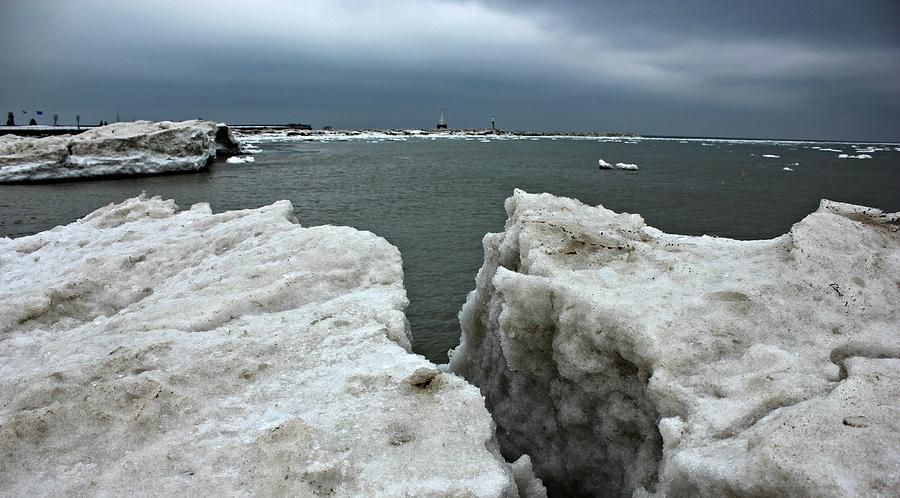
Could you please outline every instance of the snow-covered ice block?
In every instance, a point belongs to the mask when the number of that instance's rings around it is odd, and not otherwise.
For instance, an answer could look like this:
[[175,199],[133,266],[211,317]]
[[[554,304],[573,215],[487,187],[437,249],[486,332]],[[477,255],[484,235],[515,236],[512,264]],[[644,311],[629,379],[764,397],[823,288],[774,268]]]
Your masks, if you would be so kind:
[[637,165],[635,164],[628,163],[624,163],[620,162],[621,163],[616,163],[615,168],[617,169],[624,170],[635,171],[639,169]]
[[598,161],[599,169],[613,169],[613,165],[607,162],[603,159],[599,159]]
[[484,236],[485,263],[460,314],[463,338],[451,357],[451,369],[479,386],[498,425],[498,440],[508,460],[528,452],[538,475],[555,495],[632,496],[888,496],[900,487],[900,213],[887,214],[875,209],[827,201],[780,238],[753,241],[671,235],[646,225],[640,215],[617,213],[569,199],[518,191],[505,202],[508,218],[504,232]]
[[0,183],[67,179],[110,175],[152,174],[203,169],[216,155],[237,153],[240,147],[228,126],[210,121],[191,120],[180,122],[157,122],[141,121],[116,123],[88,130],[79,134],[36,138],[11,137],[0,140]]
[[226,159],[226,163],[234,164],[251,163],[255,162],[255,157],[251,156],[233,156]]
[[845,159],[871,159],[872,157],[871,155],[867,154],[850,155],[848,154],[840,154],[839,153],[838,158]]
[[132,495],[259,496],[516,496],[519,490],[539,490],[527,459],[510,466],[499,455],[492,422],[477,388],[410,352],[400,253],[383,238],[348,227],[300,227],[287,200],[258,209],[213,214],[205,203],[179,213],[173,201],[137,197],[96,211],[76,222],[28,237],[0,241],[0,494],[12,496]]

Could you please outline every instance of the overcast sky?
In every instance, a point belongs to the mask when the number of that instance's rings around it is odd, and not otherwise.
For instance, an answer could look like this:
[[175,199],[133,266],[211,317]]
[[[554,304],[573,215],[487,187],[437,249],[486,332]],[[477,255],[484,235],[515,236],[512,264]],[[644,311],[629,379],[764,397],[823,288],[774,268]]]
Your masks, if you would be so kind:
[[0,111],[15,111],[21,123],[36,109],[70,123],[79,112],[84,123],[120,118],[173,119],[200,117],[235,123],[298,122],[346,128],[433,127],[443,106],[451,127],[488,127],[492,113],[504,129],[581,130],[629,130],[645,134],[875,140],[900,140],[900,1],[594,1],[489,1],[199,0],[109,1],[1,0],[0,9]]

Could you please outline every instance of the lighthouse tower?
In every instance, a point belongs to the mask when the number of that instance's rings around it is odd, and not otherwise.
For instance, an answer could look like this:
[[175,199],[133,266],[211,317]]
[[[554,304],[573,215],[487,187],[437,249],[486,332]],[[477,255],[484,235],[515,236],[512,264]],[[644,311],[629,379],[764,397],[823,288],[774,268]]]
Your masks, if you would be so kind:
[[446,129],[448,128],[446,122],[444,113],[444,109],[442,107],[440,114],[439,120],[437,125],[436,128],[439,129]]

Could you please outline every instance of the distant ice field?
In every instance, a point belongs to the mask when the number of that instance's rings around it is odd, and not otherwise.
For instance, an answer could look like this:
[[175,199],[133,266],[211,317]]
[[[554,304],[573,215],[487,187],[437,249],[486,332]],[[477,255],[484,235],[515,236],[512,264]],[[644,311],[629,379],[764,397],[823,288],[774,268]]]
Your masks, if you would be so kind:
[[[405,283],[411,303],[407,313],[411,323],[415,349],[435,361],[446,361],[446,351],[457,344],[459,332],[456,316],[482,262],[481,239],[485,233],[502,231],[506,217],[502,203],[516,188],[577,198],[584,202],[642,215],[649,224],[670,233],[704,234],[743,239],[769,238],[785,233],[791,225],[815,210],[821,198],[876,207],[888,211],[900,211],[900,144],[759,140],[564,137],[398,136],[372,132],[352,136],[335,133],[323,138],[271,133],[245,137],[245,156],[255,160],[241,164],[215,163],[207,170],[196,174],[47,184],[0,186],[0,236],[22,236],[70,222],[106,204],[145,192],[173,199],[183,207],[206,200],[215,212],[261,206],[289,198],[302,225],[348,225],[380,234],[400,249],[404,261]],[[634,164],[638,171],[598,168],[601,159],[611,164]],[[847,159],[859,155],[872,156],[864,160]]]

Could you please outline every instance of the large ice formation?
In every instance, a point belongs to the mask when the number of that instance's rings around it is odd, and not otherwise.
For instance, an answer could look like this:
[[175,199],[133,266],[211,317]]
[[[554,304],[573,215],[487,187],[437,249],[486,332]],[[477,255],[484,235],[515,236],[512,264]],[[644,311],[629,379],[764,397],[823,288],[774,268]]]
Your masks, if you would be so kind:
[[527,456],[510,466],[500,458],[491,418],[477,389],[455,375],[442,372],[422,357],[410,353],[399,250],[375,235],[347,227],[300,227],[287,200],[259,209],[212,214],[206,203],[178,213],[172,200],[136,198],[98,210],[72,224],[27,237],[0,241],[0,496],[132,495],[261,496],[517,496],[539,496],[543,488],[534,480]]
[[148,174],[198,170],[204,168],[212,158],[222,154],[234,154],[239,152],[239,146],[228,126],[209,121],[191,120],[180,122],[158,122],[140,121],[116,123],[92,129],[73,136],[68,135],[39,138],[26,138],[9,135],[0,137],[0,182],[17,182],[65,179],[112,175]]
[[756,241],[670,235],[648,226],[640,216],[584,205],[574,200],[518,191],[505,202],[508,218],[504,232],[484,237],[485,261],[461,314],[462,338],[449,367],[480,387],[497,422],[500,447],[509,459],[527,451],[550,494],[606,496],[889,496],[900,490],[900,217],[874,209],[827,201],[780,238]]

